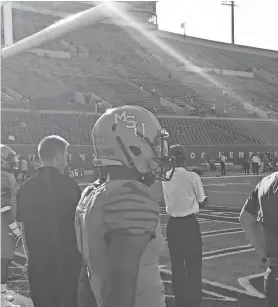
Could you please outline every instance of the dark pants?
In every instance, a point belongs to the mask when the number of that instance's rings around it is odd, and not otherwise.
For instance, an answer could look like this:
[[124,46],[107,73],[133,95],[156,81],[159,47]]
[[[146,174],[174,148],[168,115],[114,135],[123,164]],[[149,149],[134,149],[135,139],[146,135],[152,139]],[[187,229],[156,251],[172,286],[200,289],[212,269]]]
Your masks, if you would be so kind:
[[26,181],[27,177],[27,171],[22,171],[22,181]]
[[177,307],[199,307],[201,303],[202,281],[202,241],[200,229],[195,215],[189,215],[191,216],[178,218],[170,217],[167,226],[167,236],[172,268],[172,285]]
[[265,293],[267,298],[269,302],[269,306],[272,307],[277,307],[278,305],[278,286],[277,282],[278,276],[278,267],[270,266],[266,271],[265,275],[264,284]]
[[83,262],[81,270],[78,288],[78,307],[98,307],[97,304],[95,297],[91,288],[87,272],[87,269],[85,263]]
[[221,169],[221,173],[223,176],[226,175],[225,163],[224,162],[220,162]]
[[34,307],[78,307],[77,296],[78,284],[81,266],[81,258],[69,259],[69,255],[65,255],[65,258],[59,260],[59,255],[55,260],[55,257],[46,257],[49,255],[45,255],[40,257],[29,254],[28,272],[31,295],[33,301]]
[[258,163],[254,163],[253,161],[252,165],[253,171],[254,176],[256,173],[258,176],[259,168],[259,164]]
[[247,161],[245,164],[244,162],[244,171],[246,175],[248,173],[249,175],[250,171],[250,165]]

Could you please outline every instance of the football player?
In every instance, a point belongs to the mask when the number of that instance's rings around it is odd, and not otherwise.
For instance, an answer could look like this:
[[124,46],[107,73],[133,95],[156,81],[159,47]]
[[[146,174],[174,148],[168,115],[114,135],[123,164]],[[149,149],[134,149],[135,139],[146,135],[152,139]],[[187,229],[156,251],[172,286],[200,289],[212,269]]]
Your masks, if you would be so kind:
[[160,272],[158,262],[160,254],[164,248],[164,242],[159,221],[159,205],[152,197],[149,187],[155,179],[170,180],[165,175],[171,161],[168,156],[168,133],[162,128],[154,115],[145,109],[137,106],[123,106],[109,110],[98,119],[92,131],[93,148],[97,163],[107,170],[107,181],[97,187],[90,185],[83,192],[76,212],[76,228],[78,244],[87,267],[90,283],[99,307],[165,307],[164,287],[160,277]]
[[16,154],[10,147],[1,144],[1,213],[1,294],[6,293],[6,289],[8,277],[8,269],[10,265],[14,255],[14,248],[21,245],[22,241],[22,236],[21,231],[18,226],[15,220],[16,206],[16,195],[18,188],[16,180],[13,174],[13,169],[16,164]]
[[269,307],[274,307],[278,306],[278,237],[278,172],[274,172],[261,180],[254,189],[246,201],[242,209],[240,216],[240,221],[242,226],[245,231],[247,238],[261,258],[262,263],[267,267],[264,279],[264,288],[266,296],[269,302]]

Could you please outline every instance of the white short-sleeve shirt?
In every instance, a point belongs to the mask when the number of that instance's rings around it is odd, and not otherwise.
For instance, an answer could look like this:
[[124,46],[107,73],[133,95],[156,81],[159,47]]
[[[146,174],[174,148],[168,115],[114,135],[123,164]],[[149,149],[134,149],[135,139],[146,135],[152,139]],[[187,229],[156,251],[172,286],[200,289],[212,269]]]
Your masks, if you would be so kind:
[[205,200],[205,195],[202,183],[199,175],[194,172],[188,171],[182,167],[177,167],[175,171],[171,180],[162,182],[164,200],[166,204],[166,210],[169,215],[175,217],[181,217],[193,214],[199,212],[199,204]]

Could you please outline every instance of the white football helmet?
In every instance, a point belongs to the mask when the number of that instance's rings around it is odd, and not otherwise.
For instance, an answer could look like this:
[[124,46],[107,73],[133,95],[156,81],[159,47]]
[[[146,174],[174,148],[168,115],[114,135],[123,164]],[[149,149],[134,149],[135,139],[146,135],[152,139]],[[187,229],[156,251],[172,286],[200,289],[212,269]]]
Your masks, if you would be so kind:
[[[94,149],[95,160],[93,164],[101,166],[112,166],[114,165],[125,166],[131,169],[136,169],[143,177],[147,177],[150,173],[155,175],[156,179],[167,181],[171,179],[172,175],[166,178],[166,170],[172,162],[168,154],[168,139],[169,135],[166,130],[161,128],[160,124],[155,116],[150,112],[142,107],[136,106],[126,105],[109,110],[100,117],[95,124],[92,131],[92,138]],[[174,165],[171,166],[174,173]]]

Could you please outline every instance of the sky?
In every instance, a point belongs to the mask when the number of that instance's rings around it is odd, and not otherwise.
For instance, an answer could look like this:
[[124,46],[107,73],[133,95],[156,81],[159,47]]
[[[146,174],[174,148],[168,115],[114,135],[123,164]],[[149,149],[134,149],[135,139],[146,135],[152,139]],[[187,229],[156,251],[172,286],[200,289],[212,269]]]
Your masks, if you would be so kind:
[[[180,28],[181,23],[185,21],[186,35],[212,40],[231,43],[231,8],[228,6],[221,6],[221,0],[159,0],[157,4],[157,10],[159,29],[162,30],[183,34],[183,29]],[[238,6],[235,9],[235,43],[237,44],[267,49],[278,50],[278,0],[239,0],[235,2]]]

